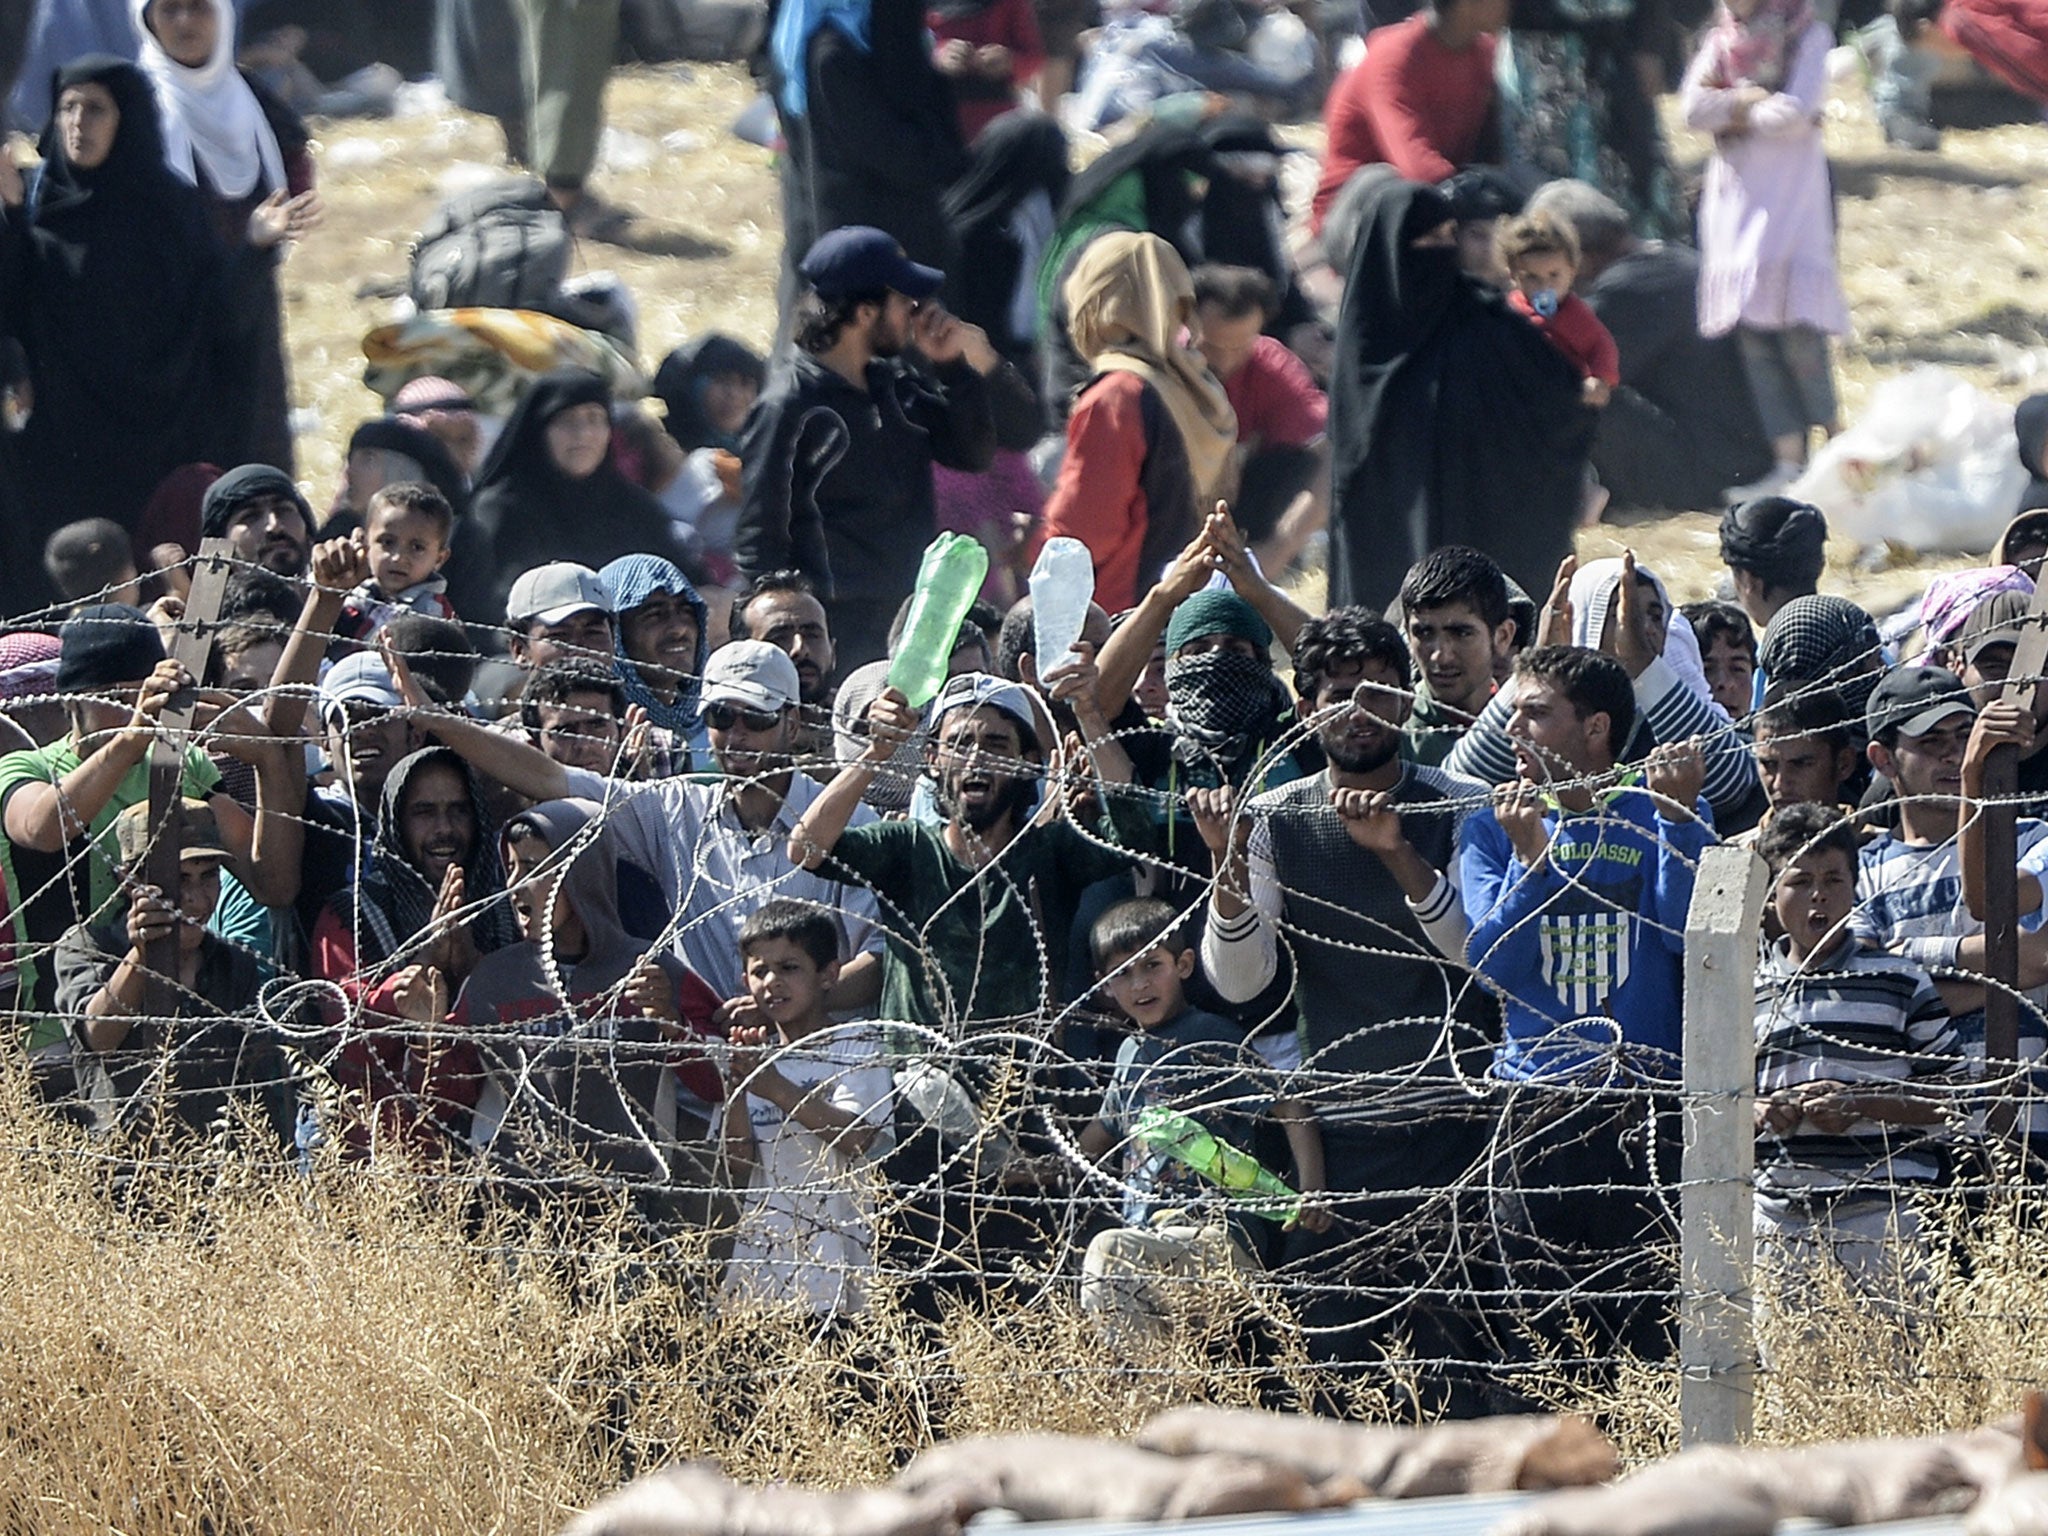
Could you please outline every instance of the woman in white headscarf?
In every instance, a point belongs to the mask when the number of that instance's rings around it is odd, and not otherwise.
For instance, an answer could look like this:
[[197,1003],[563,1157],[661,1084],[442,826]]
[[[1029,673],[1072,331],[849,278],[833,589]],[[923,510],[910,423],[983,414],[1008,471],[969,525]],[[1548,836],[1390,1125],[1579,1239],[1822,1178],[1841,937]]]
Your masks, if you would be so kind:
[[[304,125],[293,112],[243,73],[235,64],[236,18],[231,0],[130,0],[141,68],[155,89],[160,109],[166,162],[174,173],[201,191],[219,240],[230,246],[244,242],[251,212],[267,205],[286,214],[294,237],[313,227],[320,215]],[[244,322],[236,351],[243,361],[223,381],[222,414],[243,426],[240,462],[263,462],[291,474],[293,462],[281,305],[273,259],[246,292]]]

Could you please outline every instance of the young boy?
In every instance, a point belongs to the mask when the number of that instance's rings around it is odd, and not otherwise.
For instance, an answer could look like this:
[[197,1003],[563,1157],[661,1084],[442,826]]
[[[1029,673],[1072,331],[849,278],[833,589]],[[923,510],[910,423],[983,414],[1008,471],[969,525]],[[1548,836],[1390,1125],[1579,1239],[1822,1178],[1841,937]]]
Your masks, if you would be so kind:
[[[1214,1140],[1247,1155],[1254,1144],[1257,1118],[1269,1107],[1285,1129],[1305,1196],[1320,1191],[1323,1181],[1321,1141],[1313,1121],[1295,1101],[1271,1099],[1246,1072],[1257,1061],[1238,1026],[1189,1006],[1183,988],[1195,969],[1196,950],[1179,930],[1180,914],[1158,899],[1132,899],[1109,908],[1092,925],[1091,948],[1098,976],[1118,1008],[1136,1027],[1118,1052],[1100,1111],[1079,1137],[1082,1154],[1097,1162],[1116,1152],[1124,1191],[1122,1227],[1097,1234],[1084,1256],[1080,1296],[1083,1309],[1119,1323],[1157,1330],[1169,1321],[1169,1302],[1155,1282],[1258,1271],[1252,1210],[1231,1204],[1222,1187],[1181,1156],[1139,1134],[1147,1110],[1177,1111]],[[1321,1231],[1328,1213],[1303,1208],[1287,1220]]]
[[1704,601],[1681,605],[1680,612],[1691,625],[1700,650],[1702,665],[1713,700],[1725,710],[1732,721],[1741,721],[1752,713],[1757,651],[1756,635],[1747,614],[1735,603]]
[[1860,942],[1851,931],[1860,846],[1855,828],[1830,806],[1799,804],[1780,809],[1758,842],[1774,880],[1771,910],[1783,935],[1765,950],[1756,978],[1757,1095],[1753,1111],[1758,1136],[1755,1215],[1760,1260],[1776,1274],[1780,1292],[1832,1260],[1860,1287],[1875,1287],[1918,1268],[1920,1215],[1904,1195],[1934,1185],[1941,1168],[1934,1141],[1946,1119],[1942,1079],[1960,1073],[1961,1047],[1936,984],[1919,964]]
[[745,919],[739,941],[748,999],[729,1005],[729,1092],[723,1116],[722,1153],[736,1185],[749,1184],[725,1287],[729,1293],[806,1306],[820,1317],[860,1312],[875,1252],[874,1205],[863,1169],[891,1121],[892,1079],[881,1058],[881,1036],[871,1024],[835,1025],[827,1009],[840,972],[840,928],[830,911],[785,897],[768,902]]
[[349,597],[335,632],[341,639],[368,642],[401,610],[446,619],[457,617],[446,595],[446,579],[439,574],[449,558],[454,518],[452,507],[439,491],[417,482],[400,482],[384,486],[370,498],[362,534],[371,574]]
[[1401,756],[1412,762],[1438,768],[1495,693],[1498,662],[1514,654],[1516,633],[1508,580],[1497,563],[1482,551],[1452,544],[1433,551],[1408,570],[1398,596],[1415,674],[1414,706],[1404,731]]

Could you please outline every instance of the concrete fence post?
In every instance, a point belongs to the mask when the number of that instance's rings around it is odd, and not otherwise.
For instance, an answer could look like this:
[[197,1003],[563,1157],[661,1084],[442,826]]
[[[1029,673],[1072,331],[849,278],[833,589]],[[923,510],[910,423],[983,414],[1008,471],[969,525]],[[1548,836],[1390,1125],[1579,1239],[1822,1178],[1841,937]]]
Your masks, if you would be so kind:
[[1724,845],[1707,849],[1697,870],[1685,941],[1683,1045],[1683,1166],[1680,1300],[1681,1444],[1734,1443],[1751,1433],[1756,1359],[1752,1307],[1755,1042],[1753,988],[1767,875],[1763,861],[1751,850]]

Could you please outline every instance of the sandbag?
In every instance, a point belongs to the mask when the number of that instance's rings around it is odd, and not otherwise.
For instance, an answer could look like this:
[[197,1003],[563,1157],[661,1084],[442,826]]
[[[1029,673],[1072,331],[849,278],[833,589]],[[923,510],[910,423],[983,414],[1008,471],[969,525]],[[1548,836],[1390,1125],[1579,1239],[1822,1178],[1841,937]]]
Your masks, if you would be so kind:
[[1120,1442],[1056,1435],[1023,1435],[962,1441],[938,1446],[918,1454],[890,1485],[908,1495],[937,1495],[968,1511],[1004,1508],[1026,1521],[1089,1519],[1112,1521],[1180,1520],[1203,1516],[1309,1510],[1350,1502],[1365,1492],[1355,1481],[1317,1482],[1288,1466],[1237,1455],[1170,1456]]
[[1515,1490],[1540,1490],[1586,1486],[1609,1481],[1620,1469],[1613,1445],[1590,1422],[1576,1416],[1519,1416],[1411,1427],[1365,1425],[1332,1419],[1199,1405],[1168,1410],[1152,1419],[1137,1437],[1138,1445],[1176,1455],[1229,1451],[1294,1468],[1313,1481],[1351,1475],[1380,1498],[1411,1498]]
[[2002,1455],[1986,1437],[2001,1431],[1901,1440],[1870,1440],[1784,1449],[1702,1447],[1650,1466],[1607,1488],[1559,1493],[1510,1514],[1488,1536],[1764,1536],[1783,1520],[1802,1516],[1831,1526],[1854,1526],[1958,1512],[1974,1503],[1991,1483],[2002,1482],[2019,1458],[2017,1440],[2005,1436]]
[[730,1482],[713,1462],[685,1462],[637,1479],[594,1505],[566,1526],[563,1536],[957,1536],[963,1514],[942,1495],[917,1496],[893,1489],[811,1490],[782,1485],[749,1488]]

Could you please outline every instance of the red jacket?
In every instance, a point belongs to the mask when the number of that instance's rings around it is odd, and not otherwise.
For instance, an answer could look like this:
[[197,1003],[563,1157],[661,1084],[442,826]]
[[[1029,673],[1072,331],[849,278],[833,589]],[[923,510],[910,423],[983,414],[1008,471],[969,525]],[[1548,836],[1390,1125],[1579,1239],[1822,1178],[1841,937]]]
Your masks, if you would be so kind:
[[1613,337],[1591,308],[1576,293],[1565,295],[1555,314],[1547,319],[1536,314],[1525,295],[1515,288],[1507,293],[1510,305],[1541,330],[1554,348],[1579,369],[1583,377],[1597,378],[1612,387],[1620,383],[1618,347]]

